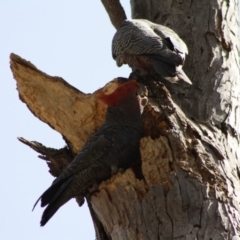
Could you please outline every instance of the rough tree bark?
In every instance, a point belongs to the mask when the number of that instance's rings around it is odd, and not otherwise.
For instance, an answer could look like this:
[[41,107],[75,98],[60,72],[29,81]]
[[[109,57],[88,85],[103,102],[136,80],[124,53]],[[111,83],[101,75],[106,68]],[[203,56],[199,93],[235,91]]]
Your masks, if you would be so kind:
[[[218,0],[188,1],[131,0],[133,18],[144,18],[171,27],[182,37],[189,47],[189,53],[184,70],[193,82],[193,87],[182,94],[177,93],[172,85],[165,86],[151,79],[143,83],[148,86],[152,105],[148,105],[144,112],[145,137],[141,141],[142,167],[143,179],[136,178],[133,171],[129,169],[100,184],[99,191],[87,197],[98,240],[123,239],[167,239],[240,239],[240,174],[239,165],[240,153],[239,132],[240,110],[239,106],[240,86],[239,54],[238,2]],[[34,65],[13,54],[11,54],[11,69],[16,80],[20,98],[34,115],[62,134],[68,146],[60,150],[48,148],[37,142],[31,142],[22,138],[18,139],[41,154],[48,164],[52,175],[57,176],[88,139],[102,123],[106,109],[104,105],[96,101],[95,93],[85,94],[71,86],[61,78],[51,77],[37,69]],[[112,23],[117,28],[121,19],[125,17],[118,0],[108,1],[102,0],[111,18]],[[112,92],[122,80],[116,78],[104,87],[104,91]],[[120,14],[113,14],[115,10]],[[115,15],[119,19],[113,19]]]

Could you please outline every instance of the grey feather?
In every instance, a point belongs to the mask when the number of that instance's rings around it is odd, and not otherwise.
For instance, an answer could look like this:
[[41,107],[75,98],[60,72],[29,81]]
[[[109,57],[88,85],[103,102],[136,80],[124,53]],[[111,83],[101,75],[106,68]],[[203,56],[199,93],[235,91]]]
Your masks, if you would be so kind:
[[[182,72],[182,70],[178,70],[183,66],[187,53],[188,55],[188,48],[182,39],[170,28],[149,21],[144,19],[135,19],[131,20],[125,20],[115,34],[112,41],[112,55],[118,66],[122,66],[124,63],[135,69],[147,68],[141,62],[137,60],[137,57],[144,57],[146,65],[152,64],[152,69],[163,77],[175,79],[173,82],[179,80],[178,71]],[[184,74],[183,80],[190,84],[192,84],[188,77]]]

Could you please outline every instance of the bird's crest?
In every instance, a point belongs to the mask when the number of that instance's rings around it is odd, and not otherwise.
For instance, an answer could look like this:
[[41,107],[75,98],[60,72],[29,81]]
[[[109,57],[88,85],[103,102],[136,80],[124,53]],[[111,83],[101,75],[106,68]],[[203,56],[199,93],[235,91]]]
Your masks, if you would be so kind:
[[99,92],[98,97],[101,100],[109,106],[112,106],[120,104],[124,101],[128,100],[129,97],[136,93],[140,89],[140,85],[134,80],[130,80],[125,83],[122,84],[115,89],[115,91],[110,94],[105,94],[101,91]]

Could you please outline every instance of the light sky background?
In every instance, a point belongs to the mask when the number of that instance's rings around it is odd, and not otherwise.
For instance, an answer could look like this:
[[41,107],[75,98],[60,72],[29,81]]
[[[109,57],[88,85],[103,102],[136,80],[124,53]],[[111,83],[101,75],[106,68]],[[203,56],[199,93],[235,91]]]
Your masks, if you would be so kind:
[[[74,86],[84,92],[89,93],[98,89],[117,76],[127,77],[131,70],[127,67],[118,68],[111,56],[111,41],[115,30],[111,24],[108,16],[100,0],[96,1],[80,1],[75,0],[65,1],[61,0],[41,1],[33,1],[27,0],[17,1],[9,0],[0,2],[0,69],[1,91],[0,98],[2,113],[0,146],[1,150],[0,185],[1,192],[0,203],[0,240],[48,240],[52,239],[65,240],[95,240],[95,232],[86,203],[80,209],[74,199],[65,204],[43,228],[39,223],[43,209],[38,205],[34,212],[31,211],[34,203],[46,188],[47,190],[54,178],[49,174],[47,164],[37,157],[37,153],[17,140],[18,136],[38,141],[49,147],[60,148],[65,145],[61,135],[42,122],[37,119],[19,99],[15,81],[9,67],[9,54],[13,52],[30,61],[41,70],[52,76],[60,76]],[[127,15],[130,16],[130,8],[129,1],[122,1]]]

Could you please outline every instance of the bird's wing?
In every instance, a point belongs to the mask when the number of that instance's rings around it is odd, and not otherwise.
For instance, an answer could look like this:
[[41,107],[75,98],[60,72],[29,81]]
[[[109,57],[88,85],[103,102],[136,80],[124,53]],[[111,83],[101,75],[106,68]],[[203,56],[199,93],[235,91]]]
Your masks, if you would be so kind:
[[113,132],[109,129],[105,128],[102,132],[100,128],[97,133],[93,135],[85,145],[80,152],[73,160],[69,165],[59,176],[54,182],[54,184],[73,175],[78,172],[85,169],[91,165],[95,162],[99,161],[100,159],[104,157],[104,155],[108,153],[109,151],[113,146],[114,139],[113,141],[114,136]]
[[96,163],[97,163],[110,154],[115,153],[115,154],[119,153],[122,149],[131,144],[131,133],[126,129],[122,126],[119,130],[117,126],[105,126],[103,125],[89,140],[85,145],[77,156],[73,160],[69,165],[59,176],[53,183],[54,184],[67,178],[73,175],[78,172],[83,170]]
[[[186,45],[183,41],[174,31],[169,28],[162,25],[156,24],[144,19],[136,19],[130,21],[126,20],[117,31],[113,38],[112,43],[112,54],[114,59],[118,61],[118,58],[125,54],[136,56],[140,55],[142,56],[149,55],[153,55],[157,56],[161,60],[176,66],[183,65],[188,50]],[[117,65],[121,66],[122,62]]]
[[[183,64],[185,57],[184,47],[178,47],[182,45],[178,44],[176,48],[175,43],[179,40],[172,41],[172,37],[170,36],[166,36],[162,34],[158,34],[153,29],[149,27],[150,28],[141,28],[141,31],[139,31],[133,35],[134,34],[129,34],[129,38],[131,35],[131,41],[132,43],[130,48],[125,50],[127,53],[132,54],[140,55],[145,56],[149,55],[148,56],[152,55],[164,61],[174,65],[176,66],[181,65]],[[182,43],[186,46],[184,42]],[[180,51],[182,50],[183,52]]]
[[113,38],[112,43],[112,52],[114,60],[118,55],[125,53],[136,55],[147,53],[151,54],[162,49],[163,45],[161,39],[154,32],[144,21],[140,22],[135,20],[136,21],[125,21],[123,25],[118,29]]
[[172,44],[174,48],[174,50],[180,54],[184,60],[187,54],[188,54],[188,50],[187,46],[183,40],[179,37],[177,33],[176,33],[171,29],[165,26],[157,24],[153,24],[151,25],[154,32],[164,40],[169,42],[169,40]]

